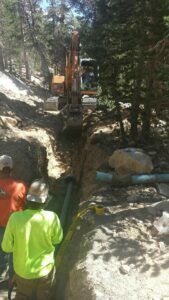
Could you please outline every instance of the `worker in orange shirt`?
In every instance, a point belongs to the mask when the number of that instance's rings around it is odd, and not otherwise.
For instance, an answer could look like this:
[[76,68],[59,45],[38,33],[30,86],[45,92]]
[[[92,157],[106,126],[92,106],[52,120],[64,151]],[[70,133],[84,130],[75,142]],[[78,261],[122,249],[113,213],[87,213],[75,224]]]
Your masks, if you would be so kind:
[[[27,190],[26,185],[24,182],[13,179],[12,177],[13,161],[11,157],[7,155],[2,155],[0,158],[0,245],[2,241],[6,225],[10,216],[14,212],[23,210],[24,203],[26,198],[26,194]],[[7,269],[9,272],[9,280],[13,275],[13,269],[12,256],[5,253],[0,246],[0,282],[4,280],[7,274]]]

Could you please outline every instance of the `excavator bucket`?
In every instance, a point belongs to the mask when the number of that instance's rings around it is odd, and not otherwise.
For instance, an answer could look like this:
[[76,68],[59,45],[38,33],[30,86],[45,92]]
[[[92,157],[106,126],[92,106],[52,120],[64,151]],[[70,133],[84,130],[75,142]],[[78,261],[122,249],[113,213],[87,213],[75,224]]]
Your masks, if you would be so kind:
[[78,116],[73,115],[69,115],[67,119],[67,128],[73,130],[81,130],[82,126],[83,118],[82,114],[79,115],[78,113]]
[[78,132],[82,130],[83,118],[83,113],[81,105],[77,106],[78,107],[73,107],[70,105],[66,107],[66,110],[64,110],[65,124],[65,128],[69,131],[78,131]]

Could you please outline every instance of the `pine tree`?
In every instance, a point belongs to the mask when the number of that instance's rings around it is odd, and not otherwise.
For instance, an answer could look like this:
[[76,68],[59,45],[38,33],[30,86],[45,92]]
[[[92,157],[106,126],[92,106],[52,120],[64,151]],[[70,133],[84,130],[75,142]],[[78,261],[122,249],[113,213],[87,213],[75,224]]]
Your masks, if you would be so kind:
[[[138,123],[142,124],[142,131],[144,138],[149,137],[150,131],[152,106],[157,106],[159,99],[165,97],[166,91],[162,88],[162,82],[166,76],[162,66],[162,60],[157,57],[157,53],[153,50],[158,41],[166,34],[166,27],[164,21],[164,17],[168,12],[168,1],[162,1],[144,0],[98,0],[92,2],[93,6],[92,20],[88,20],[88,24],[83,33],[86,40],[86,51],[91,56],[96,58],[99,64],[100,70],[100,83],[102,88],[103,94],[107,94],[109,101],[131,102],[131,133],[134,140],[138,135]],[[140,105],[144,105],[144,109],[140,110]]]

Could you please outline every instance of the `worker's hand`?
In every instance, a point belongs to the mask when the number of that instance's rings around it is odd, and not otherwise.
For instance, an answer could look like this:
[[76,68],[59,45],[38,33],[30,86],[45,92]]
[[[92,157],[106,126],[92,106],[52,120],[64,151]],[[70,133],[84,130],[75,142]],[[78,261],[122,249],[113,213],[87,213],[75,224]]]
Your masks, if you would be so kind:
[[18,196],[19,198],[23,198],[24,195],[22,191],[21,190],[18,194]]
[[19,202],[21,206],[22,205],[24,201],[24,196],[23,192],[20,192],[18,195],[18,204]]
[[[16,204],[15,209],[17,211],[19,211],[24,209],[25,201],[24,197],[23,197],[22,193],[20,194],[18,194],[17,197],[15,197]],[[13,212],[11,209],[11,214]]]

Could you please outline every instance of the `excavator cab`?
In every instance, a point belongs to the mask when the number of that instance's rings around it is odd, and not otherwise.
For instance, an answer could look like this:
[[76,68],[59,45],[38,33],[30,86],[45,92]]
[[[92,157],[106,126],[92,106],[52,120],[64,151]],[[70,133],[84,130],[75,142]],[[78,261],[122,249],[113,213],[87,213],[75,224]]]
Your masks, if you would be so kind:
[[87,58],[89,59],[81,59],[81,94],[95,94],[97,91],[97,65],[95,60],[93,59]]
[[82,96],[81,100],[84,111],[89,109],[93,111],[96,109],[97,104],[97,100],[96,96],[97,92],[98,70],[98,66],[97,65],[96,60],[89,58],[83,58],[80,63],[81,67],[81,98]]

